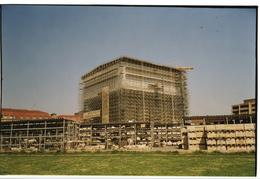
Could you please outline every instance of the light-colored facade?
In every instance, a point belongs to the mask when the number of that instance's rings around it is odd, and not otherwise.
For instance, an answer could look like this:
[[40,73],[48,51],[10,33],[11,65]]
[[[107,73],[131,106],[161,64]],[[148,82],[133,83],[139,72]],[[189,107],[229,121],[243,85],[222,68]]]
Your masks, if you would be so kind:
[[181,122],[182,117],[188,114],[188,101],[186,71],[182,69],[165,66],[135,59],[127,57],[122,57],[120,58],[100,66],[82,76],[80,86],[80,103],[81,111],[83,111],[83,117],[86,121],[96,123],[127,122],[138,122],[142,121],[147,122],[169,122],[176,123]]
[[63,119],[67,119],[71,120],[75,122],[79,122],[77,123],[81,122],[81,117],[78,115],[58,115],[54,117],[56,118],[60,119],[58,118]]
[[244,100],[244,103],[235,105],[232,105],[232,115],[238,115],[251,114],[255,114],[256,112],[256,100],[254,99],[246,99],[248,100]]

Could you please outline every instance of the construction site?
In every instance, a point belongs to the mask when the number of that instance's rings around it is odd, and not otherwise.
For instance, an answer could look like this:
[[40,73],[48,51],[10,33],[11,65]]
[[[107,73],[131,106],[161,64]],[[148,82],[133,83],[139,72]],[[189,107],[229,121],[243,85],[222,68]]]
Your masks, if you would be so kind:
[[[99,66],[81,77],[79,92],[79,100],[80,112],[82,119],[78,121],[60,118],[61,119],[18,119],[19,116],[11,120],[1,120],[0,130],[1,136],[0,148],[1,152],[12,151],[74,151],[105,150],[207,150],[236,151],[245,150],[250,151],[255,149],[255,130],[256,114],[251,113],[240,115],[198,116],[188,116],[189,98],[187,84],[187,70],[193,69],[193,67],[171,67],[152,63],[127,57],[122,57]],[[255,104],[250,104],[250,110],[255,110]]]

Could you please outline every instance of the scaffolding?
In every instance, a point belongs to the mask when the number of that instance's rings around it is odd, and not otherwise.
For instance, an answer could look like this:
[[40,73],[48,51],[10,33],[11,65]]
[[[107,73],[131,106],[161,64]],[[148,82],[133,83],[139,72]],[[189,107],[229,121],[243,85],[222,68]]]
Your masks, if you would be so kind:
[[133,123],[118,123],[96,124],[84,124],[80,125],[80,132],[79,137],[80,141],[84,141],[84,146],[85,150],[98,149],[128,149],[126,150],[135,149],[137,146],[136,150],[140,149],[140,145],[150,150],[154,147],[161,147],[170,146],[176,149],[180,147],[181,135],[181,131],[180,124],[176,123],[166,124],[158,124],[151,122],[137,122]]
[[37,120],[17,120],[7,121],[1,122],[0,145],[0,152],[11,151],[55,151],[59,150],[62,151],[66,150],[66,144],[70,141],[77,141],[78,133],[79,129],[79,125],[70,120],[66,119],[41,119]]
[[[100,111],[100,115],[94,116],[82,116],[87,120],[84,122],[95,123],[102,123],[102,121],[115,122],[145,122],[168,123],[181,123],[182,117],[188,115],[188,98],[187,83],[186,70],[183,69],[170,67],[143,61],[127,57],[122,57],[113,61],[100,66],[82,76],[81,78],[80,103],[81,111],[88,114],[92,111]],[[105,109],[108,109],[109,113],[108,120],[103,120]],[[108,89],[108,95],[103,95],[104,91],[104,87]],[[107,105],[104,105],[104,101],[108,101]]]
[[181,131],[180,124],[176,123],[160,124],[156,124],[152,122],[120,123],[109,123],[99,124],[95,123],[91,124],[80,124],[67,119],[46,119],[42,120],[18,120],[6,121],[1,123],[0,144],[0,152],[19,152],[24,151],[28,152],[45,151],[49,152],[60,151],[73,151],[96,150],[106,149],[147,150],[152,150],[153,147],[163,147],[167,146],[175,148],[179,147],[181,139]]

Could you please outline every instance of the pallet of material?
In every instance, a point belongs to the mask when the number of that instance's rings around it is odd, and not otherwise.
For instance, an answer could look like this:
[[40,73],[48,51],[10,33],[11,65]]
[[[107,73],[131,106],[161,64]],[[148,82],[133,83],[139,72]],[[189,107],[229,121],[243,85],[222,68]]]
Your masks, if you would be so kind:
[[200,132],[198,131],[203,132],[205,128],[204,126],[195,126],[195,131]]
[[245,145],[246,143],[247,142],[243,139],[236,139],[236,145]]
[[244,124],[228,124],[226,128],[232,130],[244,130]]
[[216,126],[214,125],[206,125],[205,128],[206,131],[215,131],[216,130]]
[[198,141],[196,140],[189,140],[188,143],[191,144],[198,144]]
[[206,132],[198,131],[200,132],[196,132],[196,136],[199,137],[206,137],[207,136]]
[[220,140],[217,140],[217,145],[226,145],[226,141],[222,139],[218,139]]
[[248,137],[255,137],[255,132],[253,131],[245,131],[245,136]]
[[246,149],[250,151],[255,150],[255,145],[247,145],[246,147],[248,148]]
[[190,132],[192,133],[188,133],[188,137],[191,138],[196,138],[197,137],[195,132]]
[[218,148],[216,149],[220,151],[227,150],[226,146],[224,145],[223,146],[219,146],[215,147]]
[[226,136],[226,132],[220,131],[222,132],[217,132],[216,135],[218,138],[225,138]]
[[207,139],[207,145],[216,145],[216,140],[214,139]]
[[246,146],[242,145],[240,146],[236,146],[236,150],[239,151],[243,151],[247,150]]
[[230,151],[236,151],[236,146],[232,145],[228,146],[227,145],[227,150]]
[[199,146],[197,145],[190,145],[188,146],[189,150],[199,150]]
[[246,144],[251,144],[249,145],[255,144],[255,139],[253,138],[247,138],[246,140]]
[[235,145],[236,144],[236,140],[233,138],[230,138],[226,139],[226,144],[229,145]]
[[247,130],[255,130],[255,124],[251,123],[253,124],[244,124],[244,129]]
[[221,131],[224,130],[222,131],[226,130],[226,125],[215,125],[215,129],[218,131]]
[[212,151],[217,150],[217,147],[213,145],[211,146],[207,146],[207,149],[208,151]]
[[226,137],[229,138],[235,138],[236,137],[236,133],[231,131],[230,132],[226,132]]
[[244,131],[235,131],[236,138],[237,137],[244,137],[245,135]]
[[195,130],[195,126],[187,126],[187,131],[190,132],[194,132]]
[[187,133],[187,128],[182,128],[181,131],[181,133]]
[[152,139],[152,137],[147,137],[146,139],[149,141],[153,140]]
[[217,135],[216,132],[212,132],[208,131],[207,133],[207,137],[210,138],[216,138]]

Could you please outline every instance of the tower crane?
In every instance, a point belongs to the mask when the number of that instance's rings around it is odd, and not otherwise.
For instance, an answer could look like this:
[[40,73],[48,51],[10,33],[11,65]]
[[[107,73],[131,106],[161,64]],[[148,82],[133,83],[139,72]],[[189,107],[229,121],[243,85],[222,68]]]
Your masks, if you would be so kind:
[[179,67],[179,63],[177,62],[172,62],[174,63],[174,67],[178,69],[184,70],[188,70],[189,71],[194,69],[194,67]]
[[179,69],[188,70],[189,71],[194,69],[194,67],[179,67]]

